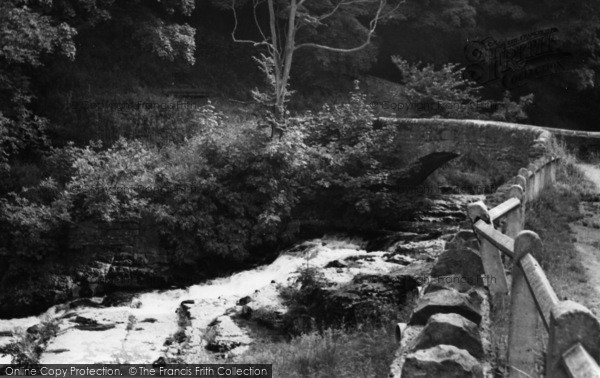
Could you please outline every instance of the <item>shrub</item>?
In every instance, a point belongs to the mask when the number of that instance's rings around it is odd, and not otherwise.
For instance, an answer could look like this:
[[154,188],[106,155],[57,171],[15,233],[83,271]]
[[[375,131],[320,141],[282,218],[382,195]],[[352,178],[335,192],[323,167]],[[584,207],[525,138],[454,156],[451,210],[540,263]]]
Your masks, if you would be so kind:
[[23,365],[39,364],[39,358],[45,349],[47,343],[51,338],[55,336],[59,329],[59,320],[54,318],[45,317],[41,323],[26,330],[22,330],[18,333],[15,341],[2,348],[2,352],[11,355],[12,359],[12,364]]
[[398,186],[401,182],[405,162],[402,157],[397,129],[392,125],[373,127],[374,114],[372,109],[367,103],[367,96],[360,92],[357,82],[349,103],[330,106],[324,106],[321,111],[298,120],[297,127],[310,149],[313,169],[306,175],[311,178],[312,183],[307,183],[301,200],[306,205],[302,208],[310,210],[299,213],[297,217],[326,219],[332,221],[343,219],[347,226],[361,228],[393,227],[400,220],[408,218],[417,205],[415,199],[399,193]]
[[479,93],[482,88],[477,86],[473,82],[464,78],[464,68],[459,68],[458,64],[446,63],[438,70],[433,64],[411,63],[396,55],[391,59],[401,72],[403,77],[401,85],[386,89],[380,94],[386,100],[397,103],[404,100],[402,116],[420,118],[437,117],[461,119],[487,119],[510,122],[527,120],[526,107],[532,104],[534,95],[530,94],[519,98],[517,102],[511,100],[509,91],[505,92],[502,101],[484,100]]
[[[41,259],[47,255],[58,251],[60,236],[64,235],[64,227],[71,219],[64,202],[56,201],[49,205],[37,203],[12,193],[6,198],[0,198],[0,233],[3,237],[0,242],[0,257],[15,257]],[[42,182],[37,189],[39,193],[43,190],[55,194],[57,190],[56,183],[50,179]]]

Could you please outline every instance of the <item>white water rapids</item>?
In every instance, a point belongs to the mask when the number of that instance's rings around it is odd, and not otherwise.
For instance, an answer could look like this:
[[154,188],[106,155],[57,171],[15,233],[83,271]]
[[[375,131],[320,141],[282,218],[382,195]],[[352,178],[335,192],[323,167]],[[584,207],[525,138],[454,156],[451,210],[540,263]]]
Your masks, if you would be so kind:
[[[183,300],[194,300],[190,309],[192,324],[185,330],[191,338],[190,345],[202,346],[202,336],[209,323],[228,309],[235,306],[239,299],[259,291],[273,300],[276,295],[275,284],[287,282],[299,268],[308,263],[313,267],[323,267],[330,261],[367,254],[358,241],[347,239],[326,238],[305,242],[310,246],[301,252],[284,252],[272,264],[234,274],[226,278],[219,278],[183,289],[150,292],[137,295],[133,302],[142,303],[138,308],[125,306],[98,308],[84,307],[74,309],[78,316],[93,319],[102,324],[116,324],[114,328],[102,331],[78,330],[69,318],[61,320],[59,333],[48,344],[46,350],[41,356],[40,363],[50,364],[71,363],[151,363],[164,354],[168,348],[162,346],[166,339],[178,330],[178,317],[175,311]],[[0,320],[0,331],[14,331],[18,328],[25,329],[40,322],[43,317],[55,317],[65,315],[64,306],[54,306],[41,316],[16,319]],[[389,270],[399,266],[379,260],[369,269],[368,265],[361,268],[361,272]],[[344,274],[337,274],[330,278],[339,282],[349,281],[356,272],[349,271]],[[11,337],[0,337],[0,346],[11,342]],[[11,363],[8,356],[0,357],[0,363]],[[381,256],[384,252],[370,252],[369,256]]]

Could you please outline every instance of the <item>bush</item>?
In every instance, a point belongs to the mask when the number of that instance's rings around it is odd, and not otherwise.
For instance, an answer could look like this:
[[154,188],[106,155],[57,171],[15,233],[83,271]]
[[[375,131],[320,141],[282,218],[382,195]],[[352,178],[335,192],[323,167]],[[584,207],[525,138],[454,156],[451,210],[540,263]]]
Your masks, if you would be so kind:
[[[6,198],[0,198],[0,232],[2,236],[0,243],[0,257],[16,257],[39,260],[48,255],[57,252],[61,236],[64,236],[64,227],[70,220],[70,216],[64,202],[56,201],[49,205],[37,203],[13,193]],[[55,182],[51,179],[42,182],[38,187],[38,191],[46,190],[51,193],[55,194],[57,190]]]
[[46,317],[41,323],[26,330],[22,330],[18,333],[15,341],[2,348],[0,352],[8,354],[12,356],[11,364],[24,365],[39,364],[39,358],[45,349],[47,343],[51,338],[55,336],[59,329],[59,323],[58,319],[53,319]]
[[293,317],[299,314],[305,315],[309,315],[309,308],[315,305],[315,295],[319,295],[320,291],[329,285],[322,272],[317,268],[307,266],[299,270],[298,275],[291,285],[278,287],[279,294],[282,299],[284,305],[290,309],[290,313],[296,314],[291,316]]
[[380,88],[372,89],[379,103],[383,101],[392,103],[392,110],[402,111],[402,117],[426,118],[433,117],[438,117],[460,119],[481,119],[511,122],[525,121],[527,117],[525,110],[533,101],[533,95],[531,94],[519,98],[517,102],[511,100],[510,94],[507,90],[500,101],[483,99],[480,94],[481,87],[476,86],[474,82],[464,78],[464,68],[459,68],[458,64],[445,64],[437,70],[433,64],[411,63],[395,55],[392,60],[402,74],[402,83],[398,85],[387,83]]
[[[307,164],[302,154],[302,144],[291,133],[279,141],[272,141],[265,135],[253,129],[232,130],[222,123],[221,115],[209,106],[204,110],[204,130],[179,145],[173,144],[159,148],[140,141],[132,141],[122,138],[107,149],[103,149],[100,143],[94,143],[84,148],[75,147],[71,144],[61,149],[53,149],[46,160],[47,171],[53,176],[40,184],[13,195],[11,200],[3,200],[0,215],[0,222],[5,232],[14,234],[4,250],[27,251],[36,255],[49,248],[42,236],[51,233],[63,223],[87,221],[109,222],[139,220],[146,217],[156,222],[161,230],[165,247],[173,252],[173,259],[180,262],[213,258],[234,261],[244,261],[255,251],[276,249],[286,236],[287,224],[292,207],[296,204],[297,173]],[[16,244],[27,229],[27,248]]]
[[373,127],[374,114],[371,106],[367,104],[367,96],[359,91],[357,82],[349,103],[325,107],[315,115],[310,113],[299,121],[297,126],[304,137],[304,141],[311,149],[314,169],[310,174],[313,183],[306,185],[307,190],[302,198],[303,203],[309,204],[306,208],[317,211],[314,213],[306,212],[298,216],[334,220],[343,219],[348,226],[362,228],[394,227],[397,221],[406,219],[417,206],[415,199],[400,193],[398,187],[402,179],[406,162],[402,158],[400,147],[398,130],[392,125]]

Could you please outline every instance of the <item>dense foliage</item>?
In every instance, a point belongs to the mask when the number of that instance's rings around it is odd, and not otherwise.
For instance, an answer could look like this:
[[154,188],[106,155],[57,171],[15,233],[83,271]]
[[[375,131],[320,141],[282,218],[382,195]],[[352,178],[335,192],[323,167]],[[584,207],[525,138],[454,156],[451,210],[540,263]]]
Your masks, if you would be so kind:
[[300,221],[321,220],[332,222],[343,218],[347,227],[368,228],[385,226],[393,227],[394,221],[407,216],[405,210],[417,206],[392,189],[393,174],[402,168],[394,128],[373,129],[372,124],[373,115],[364,95],[356,91],[348,104],[336,105],[295,120],[293,127],[279,140],[273,140],[256,128],[231,129],[222,115],[210,105],[194,110],[197,132],[183,141],[162,146],[146,141],[120,139],[107,149],[98,142],[84,147],[68,146],[52,149],[44,160],[42,171],[48,173],[40,183],[3,199],[0,208],[2,231],[11,237],[4,239],[2,252],[5,256],[18,255],[41,258],[57,249],[52,237],[69,224],[92,220],[102,222],[151,219],[159,225],[165,245],[179,262],[210,258],[224,258],[242,261],[255,251],[272,251],[292,241]]
[[[384,19],[368,48],[343,56],[327,49],[298,49],[290,72],[289,106],[281,115],[287,125],[281,139],[272,140],[258,125],[274,121],[260,107],[271,100],[268,50],[231,41],[234,23],[229,1],[196,2],[191,0],[147,1],[111,0],[5,0],[0,5],[0,262],[20,259],[38,261],[64,252],[68,228],[82,222],[153,221],[160,231],[161,247],[171,252],[175,263],[215,260],[240,262],[270,254],[290,242],[309,224],[352,230],[392,229],[426,201],[396,191],[404,167],[394,127],[373,127],[373,118],[382,112],[370,105],[375,97],[388,102],[432,103],[438,106],[418,108],[401,116],[493,119],[514,122],[538,122],[542,103],[546,120],[563,111],[563,87],[571,100],[596,98],[597,42],[595,38],[597,10],[593,3],[550,4],[542,10],[528,3],[460,1],[406,2]],[[465,40],[493,34],[500,39],[533,27],[561,27],[559,46],[574,53],[566,71],[509,92],[494,86],[479,88],[463,78],[461,63]],[[369,33],[368,16],[374,10],[365,2],[353,3],[322,21],[318,19],[338,2],[307,1],[297,14],[302,19],[295,43],[311,42],[342,48],[352,47]],[[444,180],[460,184],[490,185],[490,172],[484,157],[470,156],[443,172]],[[237,38],[260,39],[259,24],[265,31],[271,21],[264,2],[254,10],[251,1],[239,1]],[[354,81],[371,72],[395,81],[394,90],[358,90]],[[203,92],[213,100],[214,107],[204,99],[172,97],[170,90],[184,88]],[[563,114],[548,124],[570,125],[573,117]],[[289,13],[278,12],[275,22],[280,31]],[[595,108],[588,106],[582,114],[593,114]],[[279,0],[277,9],[285,9],[286,1]],[[491,107],[476,106],[489,100]]]

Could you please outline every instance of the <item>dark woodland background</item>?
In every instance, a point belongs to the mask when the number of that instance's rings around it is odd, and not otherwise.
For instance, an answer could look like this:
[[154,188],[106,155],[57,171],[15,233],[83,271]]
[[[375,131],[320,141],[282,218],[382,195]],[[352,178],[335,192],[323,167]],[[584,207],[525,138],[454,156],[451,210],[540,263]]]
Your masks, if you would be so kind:
[[[359,51],[347,54],[308,48],[296,51],[290,75],[291,95],[284,111],[288,127],[281,138],[274,140],[262,126],[276,121],[254,93],[269,93],[269,84],[255,59],[265,48],[232,41],[234,19],[229,0],[1,0],[0,11],[0,265],[8,267],[1,276],[0,289],[11,298],[3,302],[32,304],[32,297],[22,294],[46,285],[45,266],[69,261],[68,233],[73,226],[87,222],[149,222],[156,225],[161,246],[172,258],[171,265],[197,278],[199,270],[211,273],[265,259],[304,235],[308,226],[368,230],[393,229],[428,200],[393,191],[405,163],[399,160],[393,128],[372,128],[373,117],[385,114],[369,105],[373,98],[390,102],[415,101],[493,101],[498,105],[489,112],[436,113],[416,112],[397,116],[498,119],[568,129],[596,130],[600,112],[600,55],[599,2],[590,1],[409,0],[378,24],[372,44]],[[562,72],[532,79],[508,92],[498,80],[478,88],[461,77],[467,42],[491,37],[501,40],[552,27],[557,28],[557,47],[570,55],[561,61]],[[322,25],[311,23],[310,13],[321,14],[338,2],[306,1],[306,25],[297,32],[298,43],[309,41],[336,47],[352,47],[364,40],[373,8],[367,5],[345,7]],[[494,186],[505,181],[483,157],[465,157],[437,174],[438,184]],[[260,39],[250,0],[236,2],[239,39]],[[257,8],[256,19],[266,30],[269,17],[264,1]],[[277,28],[285,27],[286,1],[277,1]],[[184,100],[189,106],[163,109],[138,104],[171,104]],[[192,89],[203,98],[174,96],[174,92]],[[378,85],[378,78],[393,87],[388,90]],[[120,110],[106,103],[130,104]]]

